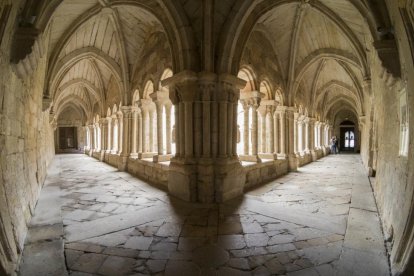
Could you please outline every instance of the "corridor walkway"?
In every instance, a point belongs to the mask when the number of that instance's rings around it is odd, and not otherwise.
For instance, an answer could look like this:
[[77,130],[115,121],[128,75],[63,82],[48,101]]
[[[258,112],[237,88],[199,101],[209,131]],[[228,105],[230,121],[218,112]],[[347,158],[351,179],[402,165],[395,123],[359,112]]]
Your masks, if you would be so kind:
[[21,275],[65,275],[181,275],[356,275],[390,275],[378,215],[369,182],[363,171],[359,155],[343,155],[329,156],[302,168],[296,173],[291,173],[268,184],[250,191],[241,198],[218,205],[189,204],[168,196],[165,191],[151,186],[130,175],[84,155],[69,154],[56,156],[32,220],[25,246],[21,268]]

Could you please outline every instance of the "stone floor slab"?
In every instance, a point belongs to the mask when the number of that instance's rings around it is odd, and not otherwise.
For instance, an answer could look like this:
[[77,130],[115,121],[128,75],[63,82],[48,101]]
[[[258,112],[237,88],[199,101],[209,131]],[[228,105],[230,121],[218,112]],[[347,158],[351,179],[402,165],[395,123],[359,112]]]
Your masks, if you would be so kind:
[[[45,181],[51,188],[46,190],[38,205],[43,210],[48,206],[57,206],[49,219],[42,214],[33,221],[33,232],[29,234],[24,256],[30,255],[34,244],[61,239],[57,226],[48,224],[59,220],[61,230],[63,219],[66,260],[70,275],[280,275],[389,275],[388,266],[380,225],[372,191],[361,167],[360,157],[356,155],[343,155],[329,156],[255,189],[244,196],[221,204],[200,204],[184,202],[168,195],[163,191],[114,168],[83,155],[57,155],[52,172]],[[26,271],[39,267],[38,263],[24,261]],[[37,231],[39,225],[45,228],[45,232]],[[65,264],[63,258],[55,263]]]

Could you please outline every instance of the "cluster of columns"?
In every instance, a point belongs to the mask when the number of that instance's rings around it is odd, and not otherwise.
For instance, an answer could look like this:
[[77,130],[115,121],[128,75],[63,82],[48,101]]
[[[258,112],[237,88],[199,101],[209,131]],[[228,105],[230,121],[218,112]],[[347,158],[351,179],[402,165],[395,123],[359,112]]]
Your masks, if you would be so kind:
[[243,120],[239,123],[243,132],[243,151],[238,153],[241,161],[254,161],[261,162],[261,159],[285,159],[287,155],[291,158],[301,156],[312,153],[314,150],[323,149],[329,146],[329,141],[332,131],[332,126],[325,123],[296,112],[294,108],[283,106],[278,106],[278,102],[267,100],[261,100],[259,92],[242,92],[240,101],[243,108]]
[[[328,144],[328,125],[298,113],[294,107],[279,106],[277,101],[262,100],[261,92],[249,92],[249,95],[240,95],[240,90],[246,82],[230,75],[218,75],[210,73],[197,73],[185,71],[161,82],[170,90],[152,92],[149,98],[139,100],[131,106],[121,106],[119,110],[115,110],[105,118],[97,119],[88,128],[88,145],[91,151],[100,151],[102,161],[107,153],[120,155],[119,169],[125,170],[129,158],[153,158],[154,162],[169,160],[173,153],[172,140],[176,141],[176,153],[170,162],[168,188],[171,193],[185,200],[205,202],[220,202],[243,193],[246,174],[239,160],[253,160],[260,162],[262,158],[283,159],[288,158],[290,169],[296,170],[298,156]],[[239,98],[243,108],[243,135],[244,141],[242,154],[237,152],[238,117]],[[176,130],[173,138],[173,123]]]
[[129,157],[142,159],[147,158],[152,158],[154,162],[168,161],[173,154],[172,143],[172,126],[171,121],[173,108],[171,102],[168,98],[168,93],[161,98],[159,94],[152,93],[159,97],[154,101],[146,99],[141,100],[133,106],[122,106],[119,111],[116,111],[105,118],[94,120],[94,122],[86,127],[87,143],[87,149],[91,155],[95,152],[101,152],[101,160],[103,160],[105,154],[113,154],[120,155],[125,158]]

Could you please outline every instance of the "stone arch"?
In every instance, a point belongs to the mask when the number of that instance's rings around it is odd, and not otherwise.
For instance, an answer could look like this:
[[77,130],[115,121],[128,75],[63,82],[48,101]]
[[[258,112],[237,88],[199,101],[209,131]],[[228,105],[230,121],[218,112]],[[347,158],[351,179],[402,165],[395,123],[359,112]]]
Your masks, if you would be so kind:
[[133,94],[132,101],[132,105],[137,105],[137,104],[140,99],[140,93],[138,89],[135,89]]
[[275,91],[275,96],[274,96],[276,101],[278,101],[278,105],[284,105],[284,99],[283,94],[280,88],[277,88]]
[[[171,48],[173,63],[173,67],[175,71],[181,71],[185,69],[196,69],[198,65],[196,61],[197,60],[196,49],[194,38],[191,28],[180,28],[189,24],[181,6],[171,1],[159,1],[155,2],[151,5],[142,0],[134,1],[116,0],[108,3],[103,8],[101,4],[97,4],[88,10],[79,15],[77,19],[62,33],[59,39],[59,43],[52,50],[52,54],[49,60],[49,75],[48,79],[50,79],[50,73],[55,71],[55,67],[58,62],[58,56],[69,39],[82,25],[95,15],[99,14],[102,10],[126,6],[135,7],[144,10],[154,16],[160,23],[164,30]],[[48,11],[50,17],[64,0],[54,1],[54,3]],[[125,83],[125,78],[121,78],[123,79]]]
[[[254,27],[262,15],[282,5],[292,3],[298,3],[301,1],[295,0],[283,0],[278,1],[266,0],[264,1],[251,3],[243,1],[238,2],[234,8],[237,12],[232,17],[228,19],[225,30],[220,37],[219,43],[220,52],[224,53],[219,58],[217,65],[217,71],[222,72],[229,72],[236,74],[244,47]],[[321,3],[313,1],[310,5],[334,23],[349,39],[354,45],[358,53],[360,60],[366,61],[366,57],[364,53],[364,49],[348,26],[342,20],[339,16]],[[354,1],[352,1],[353,5],[357,7],[358,12],[364,16],[372,19],[372,11],[362,6]],[[377,34],[376,27],[372,26],[374,19],[367,22],[370,28],[372,37],[377,38]]]
[[145,83],[145,85],[143,91],[142,99],[150,99],[150,94],[151,94],[155,91],[154,88],[154,84],[152,80],[147,80]]
[[239,71],[237,75],[237,77],[246,81],[246,84],[245,87],[241,90],[246,91],[257,91],[259,86],[258,86],[257,82],[257,78],[255,74],[253,69],[247,66],[243,66]]
[[[117,80],[118,86],[122,81],[122,75],[120,66],[110,57],[103,52],[98,49],[92,47],[82,48],[83,49],[76,50],[71,53],[63,58],[60,63],[56,65],[55,72],[50,80],[47,94],[45,96],[53,98],[53,94],[56,90],[57,86],[68,71],[76,64],[81,61],[85,59],[92,59],[100,63],[106,67],[112,74]],[[51,90],[52,95],[48,94]]]
[[262,80],[260,83],[259,90],[263,95],[264,93],[264,97],[263,99],[267,100],[271,100],[274,99],[271,87],[268,81],[266,80]]

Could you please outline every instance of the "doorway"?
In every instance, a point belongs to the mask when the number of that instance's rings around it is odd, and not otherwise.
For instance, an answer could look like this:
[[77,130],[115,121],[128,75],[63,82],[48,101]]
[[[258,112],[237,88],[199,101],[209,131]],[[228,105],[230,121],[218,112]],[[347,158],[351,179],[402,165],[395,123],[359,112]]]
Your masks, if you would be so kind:
[[59,148],[63,150],[64,149],[76,149],[77,147],[77,132],[75,127],[59,127]]
[[340,145],[341,151],[345,151],[354,152],[355,150],[355,128],[353,127],[342,127],[341,130],[340,137],[341,137],[340,141]]

